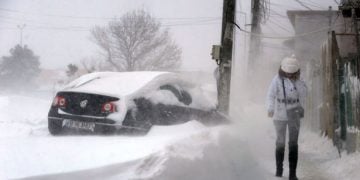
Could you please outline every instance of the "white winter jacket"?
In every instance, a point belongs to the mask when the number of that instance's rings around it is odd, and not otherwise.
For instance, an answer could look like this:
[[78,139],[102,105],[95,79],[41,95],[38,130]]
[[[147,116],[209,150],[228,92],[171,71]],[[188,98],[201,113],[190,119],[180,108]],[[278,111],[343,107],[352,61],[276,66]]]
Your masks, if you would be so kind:
[[276,120],[280,120],[284,121],[288,120],[286,113],[286,108],[288,109],[296,106],[300,104],[304,108],[306,95],[307,88],[304,81],[300,80],[292,81],[288,78],[284,78],[284,84],[286,95],[287,103],[285,109],[285,103],[282,83],[282,79],[277,74],[273,79],[269,88],[267,95],[267,108],[268,112],[273,112],[274,114],[273,119]]

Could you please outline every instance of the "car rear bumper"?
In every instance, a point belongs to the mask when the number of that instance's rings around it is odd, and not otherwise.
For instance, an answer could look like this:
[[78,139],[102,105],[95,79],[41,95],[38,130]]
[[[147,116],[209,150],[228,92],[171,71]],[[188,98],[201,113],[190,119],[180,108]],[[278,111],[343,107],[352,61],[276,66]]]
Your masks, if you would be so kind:
[[[115,132],[119,130],[137,130],[142,131],[146,129],[144,129],[139,127],[125,126],[121,124],[116,123],[116,121],[104,118],[104,117],[90,117],[79,116],[63,115],[60,117],[48,116],[49,123],[55,123],[63,128],[72,129],[83,129],[92,132],[105,132],[103,131]],[[89,128],[88,129],[84,128],[68,127],[64,124],[64,121],[70,122],[69,121],[77,122],[81,123],[94,124],[94,128],[93,129]]]

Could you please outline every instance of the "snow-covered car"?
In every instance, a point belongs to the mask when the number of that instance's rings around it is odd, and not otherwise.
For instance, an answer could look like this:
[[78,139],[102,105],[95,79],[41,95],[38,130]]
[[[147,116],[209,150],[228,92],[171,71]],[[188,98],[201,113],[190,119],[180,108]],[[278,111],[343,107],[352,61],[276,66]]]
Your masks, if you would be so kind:
[[82,132],[110,133],[127,131],[144,133],[148,132],[152,125],[170,125],[182,123],[191,120],[197,120],[205,124],[214,124],[225,122],[226,118],[216,111],[216,101],[210,98],[204,92],[200,86],[185,80],[177,73],[163,72],[98,72],[84,75],[65,86],[63,90],[59,91],[54,99],[48,115],[48,128],[51,134],[56,135],[68,130]]

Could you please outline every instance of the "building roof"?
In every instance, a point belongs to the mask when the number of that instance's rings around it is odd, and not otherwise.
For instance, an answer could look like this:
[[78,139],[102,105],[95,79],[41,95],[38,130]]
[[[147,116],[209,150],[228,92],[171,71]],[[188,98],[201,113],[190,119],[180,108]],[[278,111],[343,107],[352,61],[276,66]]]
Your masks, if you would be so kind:
[[[320,15],[327,16],[329,15],[329,10],[291,10],[287,11],[287,14],[291,23],[294,28],[295,26],[295,18],[297,15],[300,16],[311,16]],[[335,11],[333,10],[331,11],[330,12],[332,16],[334,16],[338,15],[339,11]]]

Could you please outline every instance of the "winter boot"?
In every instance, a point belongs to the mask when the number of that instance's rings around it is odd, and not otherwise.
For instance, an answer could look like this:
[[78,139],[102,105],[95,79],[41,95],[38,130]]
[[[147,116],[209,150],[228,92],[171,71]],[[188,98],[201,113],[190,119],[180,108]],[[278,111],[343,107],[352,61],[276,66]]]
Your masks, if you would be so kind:
[[298,157],[298,145],[290,145],[289,148],[289,180],[298,180],[297,175],[296,177],[296,172]]
[[277,147],[276,150],[276,154],[275,152],[276,158],[276,174],[274,174],[278,177],[282,177],[283,173],[283,167],[284,155],[285,147]]

